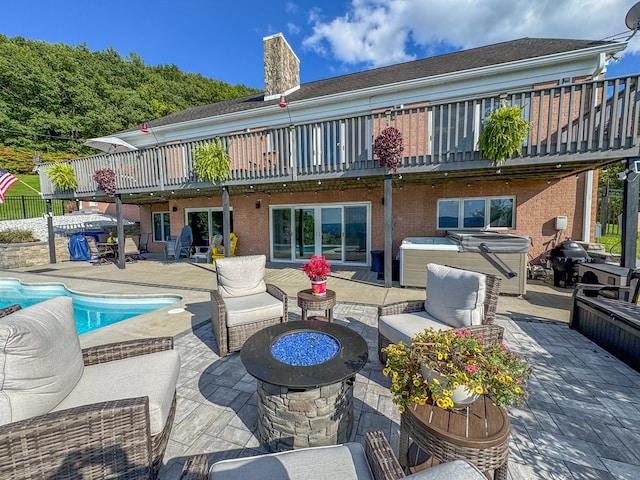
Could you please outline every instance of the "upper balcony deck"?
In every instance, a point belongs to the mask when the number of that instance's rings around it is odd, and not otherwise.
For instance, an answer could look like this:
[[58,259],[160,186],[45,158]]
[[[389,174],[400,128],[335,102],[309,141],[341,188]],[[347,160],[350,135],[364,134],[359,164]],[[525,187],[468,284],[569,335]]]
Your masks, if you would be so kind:
[[[619,158],[637,156],[640,143],[640,114],[639,75],[512,92],[504,95],[461,99],[452,102],[415,104],[359,116],[231,133],[219,136],[227,146],[231,161],[231,175],[224,183],[233,191],[261,185],[265,188],[278,185],[329,180],[381,177],[384,172],[372,155],[374,137],[388,124],[401,130],[404,143],[403,159],[397,173],[426,177],[447,172],[455,176],[472,175],[477,179],[496,169],[477,152],[477,142],[485,118],[503,102],[523,107],[523,117],[531,122],[528,137],[523,145],[523,157],[509,160],[506,165],[534,175],[554,169],[558,163],[586,168]],[[51,164],[40,165],[41,189],[46,198],[68,198],[71,194],[81,198],[102,197],[93,178],[95,170],[109,168],[116,172],[117,193],[131,195],[132,201],[150,200],[148,194],[166,192],[195,195],[198,190],[215,188],[210,183],[200,181],[195,174],[193,150],[198,146],[210,142],[210,138],[196,141],[168,144],[122,153],[102,154],[70,161],[78,178],[78,187],[75,192],[57,192],[45,173]],[[305,183],[299,183],[298,189],[305,189]]]

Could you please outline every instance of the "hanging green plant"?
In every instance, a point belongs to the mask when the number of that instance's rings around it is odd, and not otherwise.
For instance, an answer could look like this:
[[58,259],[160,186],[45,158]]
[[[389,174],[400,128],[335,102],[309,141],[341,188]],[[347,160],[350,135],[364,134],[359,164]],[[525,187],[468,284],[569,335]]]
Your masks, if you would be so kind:
[[194,149],[195,167],[196,174],[200,180],[214,182],[219,180],[221,181],[226,179],[231,175],[230,159],[225,144],[220,138],[216,138],[213,142],[199,146]]
[[522,145],[526,139],[529,129],[530,122],[524,119],[522,116],[523,107],[505,105],[499,108],[487,117],[484,127],[479,137],[478,146],[481,155],[495,164],[502,164],[509,158],[516,154],[522,156]]
[[56,188],[63,191],[76,189],[78,185],[78,181],[72,166],[66,163],[58,162],[47,170],[47,175]]

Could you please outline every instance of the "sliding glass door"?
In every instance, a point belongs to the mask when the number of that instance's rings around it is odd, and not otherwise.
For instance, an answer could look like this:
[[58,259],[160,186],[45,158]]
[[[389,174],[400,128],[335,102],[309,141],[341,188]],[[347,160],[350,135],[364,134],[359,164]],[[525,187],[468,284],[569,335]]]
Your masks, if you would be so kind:
[[368,259],[367,254],[369,242],[369,204],[367,204],[288,206],[275,206],[270,209],[271,239],[271,258],[275,261],[307,261],[313,254],[323,255],[332,263],[351,263],[366,264]]
[[[194,241],[193,245],[201,246],[208,245],[211,237],[217,234],[223,234],[223,212],[221,208],[215,207],[216,208],[192,209],[186,209],[186,223],[191,226],[193,234]],[[231,230],[233,233],[233,211],[230,211],[230,218]]]

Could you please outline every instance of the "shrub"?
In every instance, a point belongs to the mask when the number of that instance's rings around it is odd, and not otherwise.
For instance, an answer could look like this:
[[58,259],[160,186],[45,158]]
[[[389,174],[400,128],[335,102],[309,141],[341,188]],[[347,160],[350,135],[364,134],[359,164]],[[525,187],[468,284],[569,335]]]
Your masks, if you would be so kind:
[[29,243],[38,241],[31,230],[16,228],[8,229],[0,232],[0,243]]

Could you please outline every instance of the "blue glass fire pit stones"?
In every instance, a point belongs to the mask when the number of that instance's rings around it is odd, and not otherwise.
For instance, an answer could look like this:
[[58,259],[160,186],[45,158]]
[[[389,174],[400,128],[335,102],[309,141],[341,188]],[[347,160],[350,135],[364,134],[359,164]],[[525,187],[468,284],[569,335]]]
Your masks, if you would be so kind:
[[314,331],[305,331],[301,332],[296,332],[285,335],[275,341],[271,348],[271,352],[274,358],[285,364],[295,366],[311,366],[323,363],[331,359],[338,353],[340,346],[338,341],[333,337],[327,334]]

